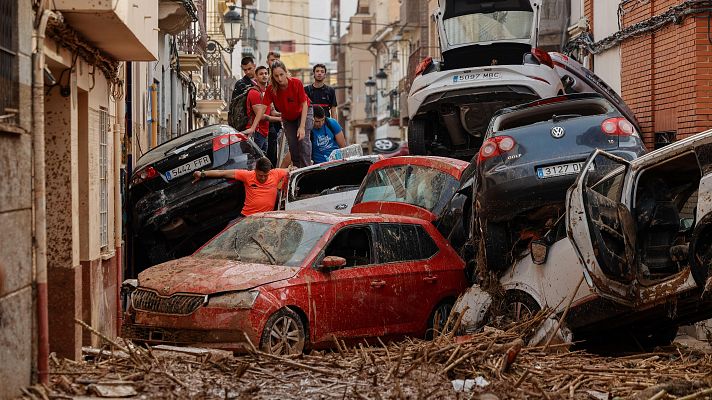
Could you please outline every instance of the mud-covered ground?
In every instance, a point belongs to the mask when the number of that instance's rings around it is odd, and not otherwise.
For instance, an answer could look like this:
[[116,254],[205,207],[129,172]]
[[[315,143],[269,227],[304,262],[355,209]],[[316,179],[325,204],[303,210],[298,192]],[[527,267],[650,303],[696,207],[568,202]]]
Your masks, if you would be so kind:
[[[85,349],[85,362],[51,359],[50,387],[36,386],[25,390],[25,398],[61,399],[110,398],[181,399],[508,399],[544,398],[549,399],[612,399],[617,397],[639,399],[712,399],[712,352],[706,343],[687,340],[655,352],[607,357],[567,350],[561,344],[547,348],[522,346],[522,340],[539,322],[536,318],[505,330],[487,329],[479,334],[463,337],[441,336],[432,341],[412,340],[396,343],[348,348],[340,347],[332,352],[314,352],[304,356],[280,357],[257,352],[236,357],[227,352],[199,349],[158,347],[146,349],[119,340],[103,349]],[[464,380],[465,391],[455,391],[453,381]]]

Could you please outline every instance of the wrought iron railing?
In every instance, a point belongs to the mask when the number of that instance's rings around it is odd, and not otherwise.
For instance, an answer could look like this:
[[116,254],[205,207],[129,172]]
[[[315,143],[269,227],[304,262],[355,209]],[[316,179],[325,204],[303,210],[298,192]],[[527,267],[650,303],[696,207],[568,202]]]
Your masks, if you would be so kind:
[[194,3],[197,9],[198,21],[192,23],[190,28],[176,35],[179,51],[188,54],[192,54],[205,55],[207,43],[206,16],[204,0],[195,0]]

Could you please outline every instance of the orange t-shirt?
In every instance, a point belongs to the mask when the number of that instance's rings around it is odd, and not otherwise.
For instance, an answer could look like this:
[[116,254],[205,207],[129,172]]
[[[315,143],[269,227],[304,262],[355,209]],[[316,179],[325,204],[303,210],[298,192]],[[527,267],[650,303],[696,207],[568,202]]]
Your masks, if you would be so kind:
[[244,183],[245,191],[245,202],[241,213],[246,216],[261,212],[269,211],[273,210],[276,202],[278,189],[281,187],[280,182],[286,179],[289,173],[287,169],[271,169],[265,183],[260,183],[256,178],[255,171],[239,170],[234,170],[234,179]]

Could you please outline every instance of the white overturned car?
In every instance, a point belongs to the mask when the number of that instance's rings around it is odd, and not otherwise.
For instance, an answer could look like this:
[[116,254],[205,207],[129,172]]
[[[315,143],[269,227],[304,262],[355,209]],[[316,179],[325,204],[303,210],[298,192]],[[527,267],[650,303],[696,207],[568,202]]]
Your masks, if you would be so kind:
[[408,97],[409,122],[408,141],[411,155],[445,155],[469,160],[478,150],[492,115],[499,109],[565,93],[562,82],[548,53],[536,47],[539,18],[538,6],[534,0],[514,0],[481,2],[450,0],[442,0],[437,16],[443,60],[439,63],[426,58],[419,66]]

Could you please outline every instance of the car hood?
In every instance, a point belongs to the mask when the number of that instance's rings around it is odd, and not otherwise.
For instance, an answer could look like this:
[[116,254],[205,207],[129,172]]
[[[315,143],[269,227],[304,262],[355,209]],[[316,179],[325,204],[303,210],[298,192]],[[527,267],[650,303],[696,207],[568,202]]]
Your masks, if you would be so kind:
[[150,268],[139,274],[139,287],[156,290],[161,295],[169,295],[175,293],[190,293],[207,294],[231,291],[245,290],[270,283],[291,278],[298,272],[299,268],[293,267],[246,263],[231,260],[188,257],[170,261]]

